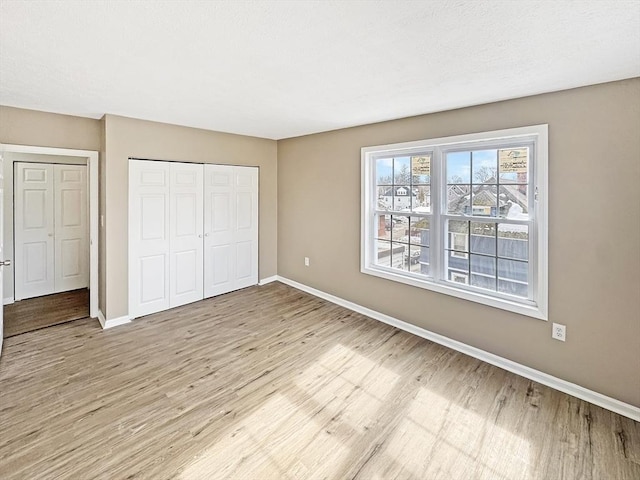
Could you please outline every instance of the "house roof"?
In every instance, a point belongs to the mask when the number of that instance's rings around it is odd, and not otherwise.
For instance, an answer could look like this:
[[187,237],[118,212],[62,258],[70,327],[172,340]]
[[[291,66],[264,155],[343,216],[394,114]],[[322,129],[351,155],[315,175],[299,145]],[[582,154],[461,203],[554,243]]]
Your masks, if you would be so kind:
[[[381,194],[384,196],[407,196],[410,188],[409,186],[395,186],[393,187],[389,187]],[[413,188],[413,196],[417,196],[418,192],[417,188]],[[397,193],[400,191],[402,193]]]

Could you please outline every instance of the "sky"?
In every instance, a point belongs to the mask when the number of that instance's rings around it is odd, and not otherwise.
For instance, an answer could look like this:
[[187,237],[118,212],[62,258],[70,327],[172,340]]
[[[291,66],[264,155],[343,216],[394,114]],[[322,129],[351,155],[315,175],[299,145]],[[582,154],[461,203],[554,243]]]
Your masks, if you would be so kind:
[[[448,183],[469,183],[479,181],[471,176],[476,173],[480,168],[485,167],[495,171],[497,168],[497,150],[477,150],[473,151],[473,172],[471,172],[471,156],[469,151],[451,152],[446,154],[446,175]],[[386,158],[378,159],[376,165],[376,173],[378,179],[392,174],[392,170],[395,162],[395,169],[398,170],[404,165],[410,166],[410,156],[403,156],[395,158]],[[501,180],[516,180],[515,174],[506,173],[501,175]],[[462,180],[453,181],[457,176]]]

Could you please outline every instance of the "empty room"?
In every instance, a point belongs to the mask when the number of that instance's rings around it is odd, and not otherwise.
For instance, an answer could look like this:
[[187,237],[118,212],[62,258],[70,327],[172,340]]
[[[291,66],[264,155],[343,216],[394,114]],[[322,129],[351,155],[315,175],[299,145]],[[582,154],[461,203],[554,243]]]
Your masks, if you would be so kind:
[[640,5],[639,0],[297,0],[0,0],[0,455],[0,479],[179,479],[636,480],[640,479]]

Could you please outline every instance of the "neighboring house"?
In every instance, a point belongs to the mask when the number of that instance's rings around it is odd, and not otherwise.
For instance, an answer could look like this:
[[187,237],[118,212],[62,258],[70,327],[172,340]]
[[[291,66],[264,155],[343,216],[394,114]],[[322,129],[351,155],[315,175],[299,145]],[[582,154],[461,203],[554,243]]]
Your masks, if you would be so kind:
[[398,211],[407,210],[411,209],[412,203],[413,201],[413,205],[418,205],[418,189],[416,188],[411,189],[409,186],[389,186],[379,197],[379,204],[381,204],[387,209]]
[[[527,212],[528,206],[526,191],[526,185],[500,185],[500,191],[498,196],[498,188],[495,178],[492,177],[482,184],[470,186],[468,185],[448,185],[448,197],[449,211],[459,213],[470,215],[491,216],[498,216],[510,217],[509,211],[513,205],[517,205],[521,208],[520,212]],[[471,190],[473,193],[473,205],[471,205]]]

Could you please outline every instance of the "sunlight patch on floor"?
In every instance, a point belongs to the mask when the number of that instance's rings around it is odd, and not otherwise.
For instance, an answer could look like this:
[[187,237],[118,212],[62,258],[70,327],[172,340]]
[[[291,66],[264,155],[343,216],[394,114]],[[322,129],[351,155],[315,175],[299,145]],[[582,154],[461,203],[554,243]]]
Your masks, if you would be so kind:
[[447,478],[468,478],[474,472],[473,478],[504,480],[529,479],[531,470],[530,446],[527,440],[500,427],[491,425],[492,421],[469,410],[425,388],[421,388],[398,426],[381,453],[392,457],[405,470],[420,478],[426,475],[443,475]]
[[253,478],[257,479],[294,478],[316,478],[316,471],[320,479],[334,474],[332,467],[339,467],[350,450],[336,438],[322,429],[320,425],[282,395],[277,394],[249,416],[245,418],[220,438],[219,442],[199,456],[197,460],[186,468],[179,477],[183,480],[192,480],[208,478]]
[[353,429],[353,433],[363,433],[369,425],[375,422],[399,378],[398,374],[341,345],[336,345],[296,379],[296,384],[320,405],[326,405],[327,412],[340,418],[341,423],[348,425]]

